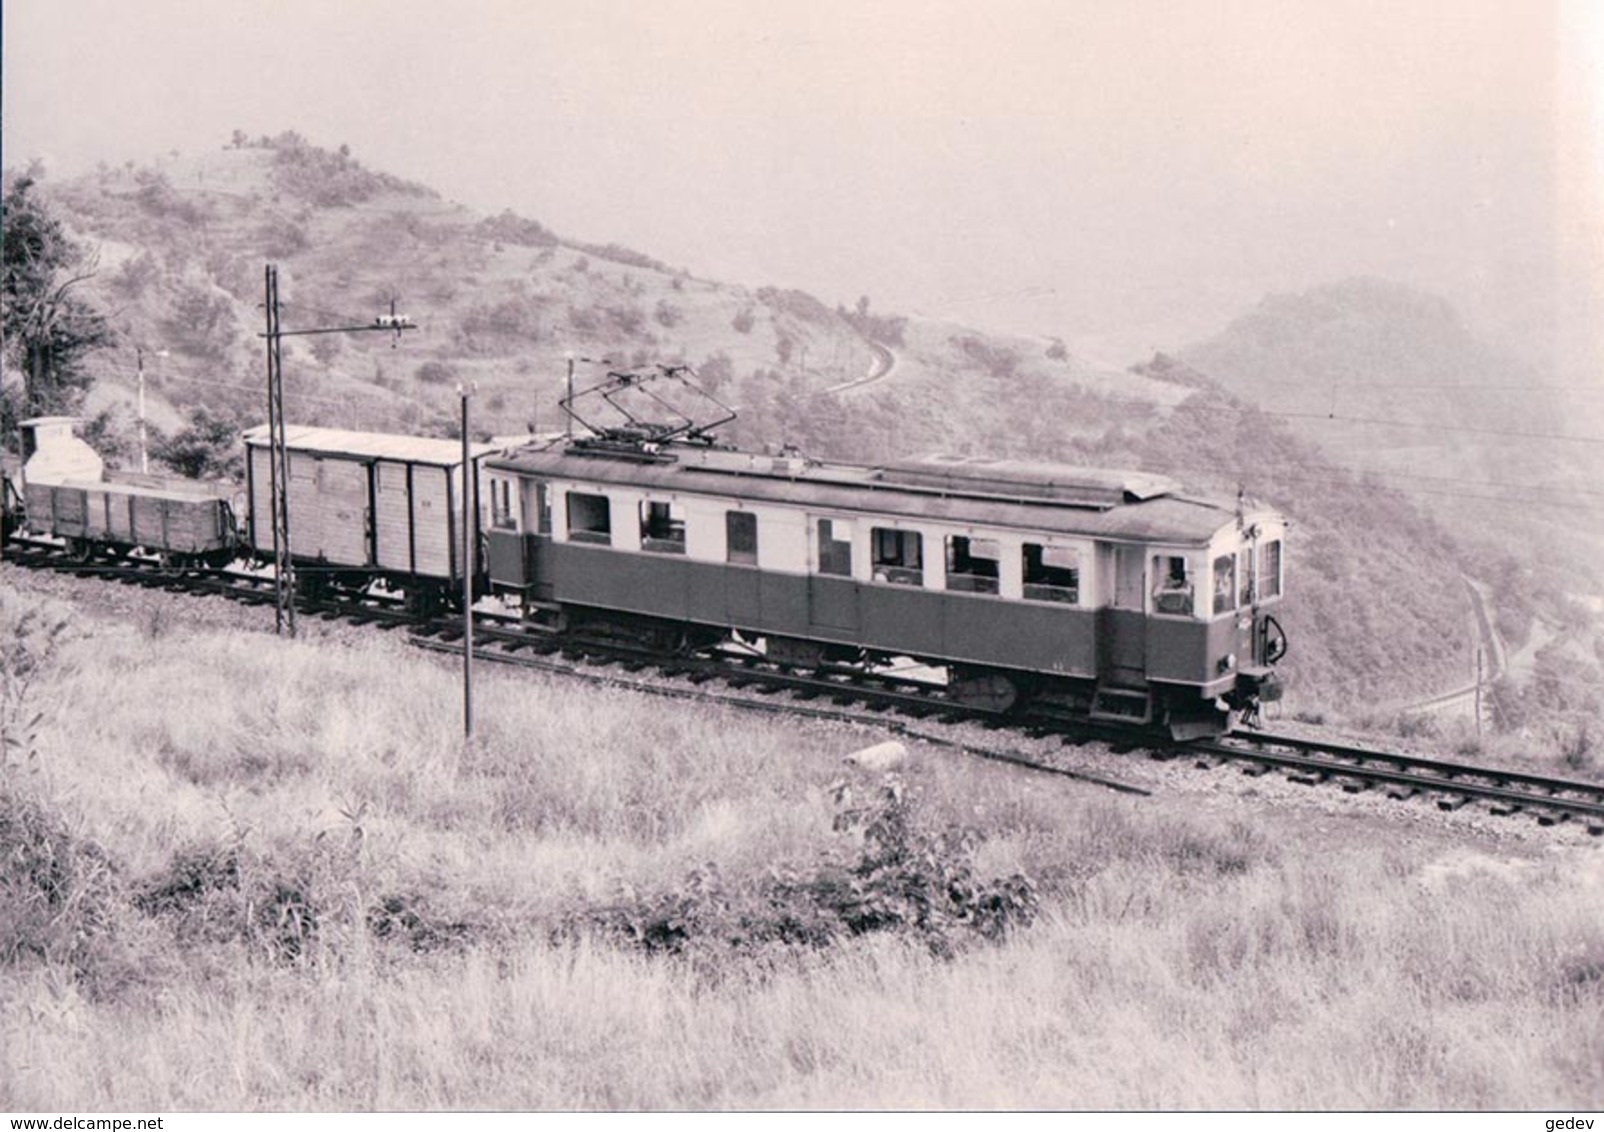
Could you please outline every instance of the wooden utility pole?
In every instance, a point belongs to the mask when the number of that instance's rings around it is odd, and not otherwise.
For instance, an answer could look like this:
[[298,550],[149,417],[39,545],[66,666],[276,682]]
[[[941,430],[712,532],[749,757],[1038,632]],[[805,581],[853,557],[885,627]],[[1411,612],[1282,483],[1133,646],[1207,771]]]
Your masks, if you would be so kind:
[[277,267],[269,263],[265,270],[265,291],[270,457],[270,503],[275,575],[275,623],[277,633],[295,637],[294,580],[287,507],[288,473],[284,413],[283,408],[281,330],[279,310]]
[[[566,357],[566,390],[565,405],[571,407],[574,395],[574,378],[575,358],[573,352],[569,351]],[[573,418],[571,412],[565,412],[565,434],[567,439],[572,440],[573,436]]]
[[136,347],[137,371],[137,393],[138,431],[142,474],[148,474],[145,381],[143,362],[143,347]]
[[464,729],[465,742],[471,742],[474,730],[472,696],[473,640],[473,581],[476,570],[477,526],[477,476],[471,450],[470,419],[470,402],[472,386],[458,385],[461,408],[461,430],[463,475],[462,488],[462,588],[464,650],[463,655]]

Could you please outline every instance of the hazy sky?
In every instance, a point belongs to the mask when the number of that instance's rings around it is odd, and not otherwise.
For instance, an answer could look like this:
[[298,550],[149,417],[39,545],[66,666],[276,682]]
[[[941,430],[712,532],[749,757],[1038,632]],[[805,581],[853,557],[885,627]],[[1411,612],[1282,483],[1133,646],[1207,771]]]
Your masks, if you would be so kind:
[[253,135],[292,129],[483,210],[510,207],[577,239],[622,242],[708,277],[803,287],[834,303],[869,293],[878,309],[920,312],[998,328],[1057,335],[1119,363],[1213,330],[1272,289],[1300,288],[1359,272],[1416,284],[1448,296],[1489,336],[1538,352],[1557,337],[1569,357],[1599,321],[1601,238],[1598,5],[1588,0],[1234,0],[850,0],[588,0],[584,3],[519,0],[7,0],[4,6],[4,147],[8,166],[38,155],[60,176],[106,162],[222,146],[236,126]]

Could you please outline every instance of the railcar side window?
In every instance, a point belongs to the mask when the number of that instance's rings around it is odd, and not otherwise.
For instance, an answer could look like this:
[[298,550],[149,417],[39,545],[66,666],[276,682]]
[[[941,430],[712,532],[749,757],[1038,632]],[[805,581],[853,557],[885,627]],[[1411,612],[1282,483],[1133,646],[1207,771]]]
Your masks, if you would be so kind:
[[567,496],[568,532],[570,541],[606,545],[611,545],[610,502],[606,496],[569,491]]
[[884,528],[871,528],[872,576],[875,581],[917,586],[922,585],[922,535],[918,532]]
[[1273,540],[1264,544],[1261,550],[1261,598],[1266,599],[1280,596],[1282,591],[1281,558],[1282,545],[1280,540]]
[[1235,608],[1234,603],[1236,595],[1235,579],[1236,575],[1236,560],[1234,554],[1226,554],[1215,558],[1213,566],[1213,586],[1214,590],[1213,611],[1216,614],[1227,612]]
[[1153,557],[1152,574],[1155,580],[1154,593],[1154,607],[1157,613],[1190,615],[1194,610],[1194,588],[1189,574],[1187,560],[1184,556],[1158,555]]
[[543,482],[536,484],[538,525],[537,533],[549,535],[552,530],[551,491],[548,485]]
[[851,576],[852,526],[849,521],[841,520],[819,519],[818,525],[819,574]]
[[647,500],[640,503],[641,545],[644,550],[661,553],[685,553],[686,530],[683,504]]
[[1074,604],[1078,604],[1080,583],[1079,556],[1075,549],[1028,543],[1023,545],[1023,595],[1026,599]]
[[947,589],[975,593],[994,594],[999,592],[1001,550],[996,540],[949,535],[946,541],[947,567]]
[[726,511],[727,562],[755,566],[758,561],[758,543],[757,518],[755,513],[744,511]]

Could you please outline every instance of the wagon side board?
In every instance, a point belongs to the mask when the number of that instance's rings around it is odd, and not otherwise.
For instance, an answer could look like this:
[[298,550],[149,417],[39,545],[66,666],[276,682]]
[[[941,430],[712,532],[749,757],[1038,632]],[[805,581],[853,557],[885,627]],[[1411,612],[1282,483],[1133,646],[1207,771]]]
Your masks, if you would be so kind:
[[229,532],[222,498],[199,496],[184,498],[156,491],[144,491],[116,485],[29,484],[26,493],[29,514],[36,529],[56,537],[88,540],[94,543],[144,548],[149,551],[188,554],[209,553],[229,549]]

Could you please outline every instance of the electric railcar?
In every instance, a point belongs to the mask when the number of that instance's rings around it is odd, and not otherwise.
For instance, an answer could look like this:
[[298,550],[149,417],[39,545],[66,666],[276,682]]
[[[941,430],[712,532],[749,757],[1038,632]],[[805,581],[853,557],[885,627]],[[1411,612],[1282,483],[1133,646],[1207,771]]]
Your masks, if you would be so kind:
[[1093,719],[1168,729],[1181,738],[1216,732],[1281,693],[1274,667],[1286,645],[1274,612],[1283,598],[1285,519],[1271,509],[1192,493],[1163,477],[1030,462],[939,457],[879,467],[826,463],[691,444],[629,444],[596,437],[533,443],[485,462],[487,582],[557,628],[705,642],[734,631],[778,662],[802,666],[908,658],[945,669],[951,698],[1001,712],[1027,699],[1059,700]]

